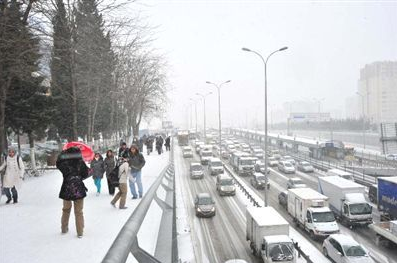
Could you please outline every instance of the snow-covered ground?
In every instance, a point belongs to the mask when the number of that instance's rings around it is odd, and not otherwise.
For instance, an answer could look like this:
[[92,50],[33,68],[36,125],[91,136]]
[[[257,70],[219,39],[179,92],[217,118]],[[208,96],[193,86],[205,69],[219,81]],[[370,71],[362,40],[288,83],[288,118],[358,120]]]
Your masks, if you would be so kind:
[[[106,179],[102,179],[102,192],[100,196],[95,195],[96,190],[93,181],[90,177],[84,181],[88,191],[88,195],[84,201],[84,217],[85,221],[84,236],[81,240],[76,235],[73,210],[72,211],[69,224],[69,233],[62,235],[60,231],[60,222],[62,210],[62,200],[58,198],[63,176],[58,170],[46,172],[43,176],[26,180],[19,192],[19,203],[6,205],[4,195],[1,201],[0,208],[0,262],[43,263],[55,262],[60,263],[65,262],[100,262],[110,247],[120,230],[139,203],[139,200],[132,200],[129,192],[127,198],[128,209],[120,210],[109,205],[112,198],[108,193]],[[153,202],[138,234],[138,239],[140,246],[151,254],[154,253],[162,213],[155,202]],[[147,190],[168,163],[169,159],[168,153],[160,155],[154,154],[148,156],[144,155],[146,159],[146,163],[142,173],[144,191]],[[135,262],[131,255],[128,262]]]

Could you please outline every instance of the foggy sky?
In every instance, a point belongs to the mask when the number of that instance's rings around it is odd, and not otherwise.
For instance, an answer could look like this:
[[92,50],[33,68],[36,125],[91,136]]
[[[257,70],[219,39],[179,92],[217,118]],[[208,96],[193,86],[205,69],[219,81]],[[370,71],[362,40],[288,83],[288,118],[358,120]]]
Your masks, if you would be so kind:
[[[169,74],[172,90],[169,94],[170,100],[169,119],[182,125],[186,124],[189,98],[194,97],[196,92],[214,92],[207,100],[207,125],[217,127],[218,106],[216,89],[205,83],[207,80],[219,83],[229,79],[233,81],[222,88],[222,120],[225,125],[238,124],[243,125],[247,122],[263,121],[263,65],[259,57],[251,53],[241,51],[242,46],[258,51],[265,57],[271,52],[284,46],[288,46],[288,50],[275,54],[268,62],[268,96],[269,110],[281,109],[284,102],[298,100],[311,100],[315,98],[325,98],[322,108],[337,117],[345,113],[345,98],[355,94],[360,70],[364,65],[376,61],[397,60],[397,1],[251,1],[145,1],[135,6],[147,19],[150,24],[156,27],[156,40],[153,45],[166,55],[170,68]],[[202,111],[202,102],[197,105],[200,114]],[[199,114],[199,124],[202,125],[202,115]],[[284,120],[272,120],[276,122]]]

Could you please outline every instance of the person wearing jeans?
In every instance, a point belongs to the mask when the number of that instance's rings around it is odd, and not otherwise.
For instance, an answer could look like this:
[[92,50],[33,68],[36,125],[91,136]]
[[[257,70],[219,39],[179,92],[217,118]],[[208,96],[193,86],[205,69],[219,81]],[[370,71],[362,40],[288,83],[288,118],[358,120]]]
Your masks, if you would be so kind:
[[[139,193],[139,198],[142,198],[143,194],[143,189],[141,175],[142,177],[142,173],[141,170],[145,164],[145,160],[143,156],[139,151],[139,149],[137,145],[133,144],[130,149],[130,154],[128,162],[129,165],[131,170],[130,172],[129,181],[130,190],[132,195],[132,199],[137,199]],[[137,184],[138,190],[138,194],[137,194],[135,186],[135,184]]]
[[94,180],[94,183],[97,189],[97,191],[96,195],[98,196],[101,192],[101,181],[103,177],[105,171],[105,167],[104,162],[102,157],[99,153],[95,153],[94,159],[91,162],[92,175]]
[[119,170],[119,175],[118,173],[119,179],[119,187],[118,185],[119,190],[117,194],[116,194],[111,202],[112,206],[116,207],[116,203],[119,199],[120,200],[119,205],[119,209],[126,209],[127,207],[125,206],[127,193],[127,179],[129,172],[129,166],[127,162],[125,162],[120,165]]
[[18,190],[21,185],[25,169],[24,164],[21,157],[17,155],[14,149],[10,148],[6,157],[3,163],[0,167],[0,172],[5,171],[3,179],[3,185],[4,191],[7,197],[6,204],[9,204],[13,199],[13,204],[18,203]]

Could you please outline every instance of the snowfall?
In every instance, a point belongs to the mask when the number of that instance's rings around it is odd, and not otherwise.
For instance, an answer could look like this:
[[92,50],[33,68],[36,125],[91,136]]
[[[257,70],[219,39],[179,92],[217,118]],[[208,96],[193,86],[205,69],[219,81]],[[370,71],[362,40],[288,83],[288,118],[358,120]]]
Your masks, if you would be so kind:
[[[19,203],[5,205],[5,196],[2,196],[0,207],[0,262],[14,263],[79,262],[101,262],[119,232],[141,200],[132,200],[128,188],[127,205],[128,209],[121,210],[110,205],[112,198],[108,193],[107,182],[103,178],[101,194],[96,197],[96,189],[92,178],[88,178],[84,182],[88,190],[87,196],[84,201],[84,215],[85,225],[83,238],[79,239],[76,234],[73,210],[69,222],[69,233],[61,234],[60,222],[62,211],[62,200],[58,198],[59,193],[62,182],[62,174],[57,170],[49,170],[39,177],[25,179],[19,193]],[[138,240],[141,247],[151,254],[154,254],[160,224],[161,212],[155,201],[151,206],[138,234]],[[168,153],[160,155],[153,154],[149,156],[145,155],[146,164],[142,171],[143,187],[147,190],[168,163],[169,159]],[[128,258],[128,262],[136,262],[132,255]]]

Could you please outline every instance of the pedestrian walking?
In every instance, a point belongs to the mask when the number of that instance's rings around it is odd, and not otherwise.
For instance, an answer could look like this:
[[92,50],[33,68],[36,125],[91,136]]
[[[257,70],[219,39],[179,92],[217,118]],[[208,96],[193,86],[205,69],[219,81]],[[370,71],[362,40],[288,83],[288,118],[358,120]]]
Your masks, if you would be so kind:
[[124,142],[122,142],[121,145],[120,149],[119,147],[118,156],[119,158],[123,158],[127,159],[129,154],[129,149],[127,148],[127,144]]
[[97,191],[96,195],[99,196],[101,191],[101,181],[103,177],[103,175],[105,171],[104,162],[102,156],[99,154],[101,153],[95,153],[94,159],[92,160],[90,165],[91,171]]
[[84,224],[83,207],[87,189],[82,181],[89,177],[88,169],[82,157],[80,149],[76,147],[72,147],[63,151],[62,151],[57,160],[56,166],[61,172],[63,176],[63,180],[59,196],[59,198],[63,199],[63,205],[61,221],[61,233],[64,234],[68,232],[68,227],[71,210],[73,204],[74,208],[76,231],[79,238],[83,237]]
[[139,152],[143,152],[143,150],[144,138],[142,137],[138,140],[138,144]]
[[153,145],[154,141],[153,136],[149,136],[146,141],[147,155],[150,155],[151,152],[153,152]]
[[[143,156],[139,151],[139,149],[137,145],[133,144],[130,149],[130,157],[128,161],[129,166],[131,170],[130,169],[129,182],[130,190],[132,195],[132,199],[137,199],[139,193],[139,198],[142,198],[143,194],[143,189],[141,175],[142,177],[142,173],[141,170],[145,164],[145,160]],[[136,193],[135,184],[137,184],[138,190],[138,194]]]
[[13,199],[13,204],[18,203],[18,190],[21,186],[25,170],[25,167],[21,157],[16,154],[15,148],[11,148],[8,150],[8,154],[5,158],[4,162],[0,168],[0,173],[4,171],[3,180],[3,187],[5,194],[7,198],[6,204],[9,204]]
[[106,153],[106,156],[104,162],[104,167],[106,175],[108,186],[109,193],[110,195],[114,195],[115,191],[115,187],[112,184],[110,180],[110,174],[116,166],[117,161],[115,155],[114,157],[113,151],[109,149]]
[[119,173],[118,171],[119,179],[119,187],[118,185],[119,190],[117,194],[116,194],[110,204],[116,207],[115,205],[118,200],[120,200],[119,205],[119,209],[127,209],[126,205],[125,207],[127,192],[127,180],[129,173],[129,167],[128,162],[121,160],[122,164],[119,167]]
[[170,136],[167,136],[165,140],[165,143],[166,151],[170,151]]
[[162,137],[160,134],[156,139],[156,151],[157,149],[159,156],[162,152],[163,142],[164,142]]

